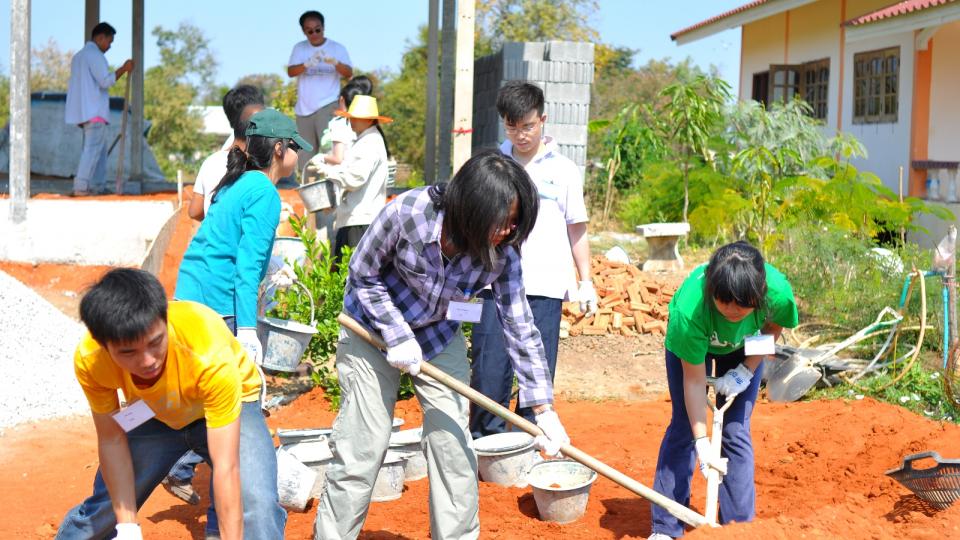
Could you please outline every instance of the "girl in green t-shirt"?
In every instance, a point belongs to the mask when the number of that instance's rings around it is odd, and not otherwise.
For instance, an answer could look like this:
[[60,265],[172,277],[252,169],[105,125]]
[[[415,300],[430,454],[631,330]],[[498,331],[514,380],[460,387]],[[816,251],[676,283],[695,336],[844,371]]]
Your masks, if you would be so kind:
[[[712,452],[707,437],[706,416],[706,376],[715,375],[719,407],[728,399],[736,399],[724,416],[722,455],[728,461],[719,494],[719,523],[752,521],[755,511],[754,460],[750,428],[750,420],[760,385],[763,356],[744,356],[744,338],[760,334],[772,335],[776,341],[784,327],[795,327],[799,321],[792,290],[784,275],[764,261],[759,251],[745,241],[724,245],[713,253],[707,265],[696,268],[680,287],[670,303],[665,348],[667,377],[672,404],[672,417],[661,444],[653,489],[689,507],[691,478],[696,461],[705,477],[708,467],[723,468],[719,457]],[[684,531],[682,522],[657,505],[652,505],[652,540],[665,540],[682,536]]]

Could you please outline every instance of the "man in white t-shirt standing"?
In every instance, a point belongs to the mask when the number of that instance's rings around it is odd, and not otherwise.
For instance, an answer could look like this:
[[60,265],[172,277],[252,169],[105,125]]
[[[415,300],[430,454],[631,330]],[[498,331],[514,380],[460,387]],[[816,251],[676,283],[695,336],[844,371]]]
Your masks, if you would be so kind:
[[[538,190],[539,208],[536,224],[521,249],[521,262],[524,288],[536,326],[540,333],[552,379],[556,370],[562,302],[574,291],[583,311],[590,313],[596,310],[597,298],[590,276],[590,253],[587,234],[587,213],[583,197],[583,185],[579,169],[571,160],[561,154],[552,138],[543,134],[545,101],[543,91],[534,84],[513,80],[499,90],[496,107],[503,121],[507,138],[499,149],[523,166]],[[504,406],[509,407],[514,374],[507,352],[503,328],[490,290],[483,290],[479,296],[484,299],[481,321],[472,328],[472,365],[471,386]],[[471,404],[470,429],[474,438],[505,432],[505,420]],[[517,413],[531,421],[536,420],[532,410],[518,407]],[[579,284],[575,285],[574,269],[579,275]]]
[[[302,14],[299,19],[300,26],[307,39],[295,44],[288,63],[287,76],[298,78],[297,87],[298,98],[295,107],[297,129],[300,135],[318,151],[320,140],[337,106],[340,90],[341,78],[351,78],[353,74],[350,58],[344,46],[337,42],[325,37],[325,24],[323,15],[319,12],[310,10]],[[298,157],[298,170],[302,171],[307,161],[315,154],[301,150]]]

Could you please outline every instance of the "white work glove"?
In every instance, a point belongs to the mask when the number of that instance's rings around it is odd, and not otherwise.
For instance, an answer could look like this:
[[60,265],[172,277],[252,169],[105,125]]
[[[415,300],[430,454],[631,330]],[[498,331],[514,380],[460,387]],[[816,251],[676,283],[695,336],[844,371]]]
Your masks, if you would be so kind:
[[535,446],[546,454],[551,457],[559,457],[561,447],[570,443],[570,439],[561,423],[557,414],[554,410],[550,409],[535,415],[536,424],[544,433],[535,438]]
[[730,397],[737,395],[747,389],[752,379],[753,374],[748,367],[741,363],[735,368],[730,370],[724,375],[716,380],[714,384],[715,391],[719,395],[724,395]]
[[297,276],[293,268],[286,264],[283,264],[278,270],[269,276],[269,285],[279,290],[285,290],[292,286],[297,280]]
[[321,54],[315,54],[303,62],[304,67],[308,69],[315,68],[321,63]]
[[598,296],[591,280],[579,281],[578,295],[580,310],[583,313],[588,317],[593,315],[597,311],[598,303]]
[[257,335],[256,328],[237,328],[237,339],[247,352],[253,362],[258,366],[262,364],[263,357],[262,346]]
[[706,437],[702,437],[695,440],[695,447],[699,464],[699,468],[704,477],[707,478],[708,466],[720,471],[723,476],[727,473],[726,462],[718,455],[714,456],[709,439]]
[[139,525],[135,523],[118,523],[115,528],[116,533],[115,540],[142,540],[143,536]]
[[411,338],[393,347],[388,347],[386,358],[388,363],[394,367],[413,376],[417,376],[420,371],[420,363],[423,359],[423,354],[421,348],[415,338]]

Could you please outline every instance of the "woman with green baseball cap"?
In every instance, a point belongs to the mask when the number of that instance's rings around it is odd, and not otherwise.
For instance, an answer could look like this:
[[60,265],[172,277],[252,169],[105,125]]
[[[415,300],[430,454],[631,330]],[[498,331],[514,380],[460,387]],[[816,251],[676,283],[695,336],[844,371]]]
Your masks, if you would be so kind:
[[185,253],[178,275],[175,298],[200,302],[220,313],[229,324],[235,324],[237,338],[259,366],[262,360],[262,349],[256,334],[258,287],[266,273],[282,205],[275,183],[293,172],[299,149],[310,151],[312,147],[298,133],[294,121],[275,109],[266,109],[251,116],[246,133],[247,143],[245,151],[235,147],[228,154],[227,172],[215,189],[209,212]]

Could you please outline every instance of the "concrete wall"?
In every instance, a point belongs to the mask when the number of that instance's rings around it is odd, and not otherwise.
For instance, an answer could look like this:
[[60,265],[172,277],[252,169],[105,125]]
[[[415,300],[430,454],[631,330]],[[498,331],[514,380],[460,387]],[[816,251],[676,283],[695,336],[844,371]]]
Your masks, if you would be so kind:
[[128,201],[33,199],[29,201],[26,222],[13,226],[8,217],[10,199],[0,200],[0,260],[23,262],[85,265],[140,266],[143,262],[148,249],[160,235],[161,229],[175,211],[175,205],[169,202],[157,201]]
[[960,21],[942,26],[934,35],[931,42],[932,46],[931,90],[928,157],[932,160],[947,161],[960,161],[960,92],[960,57],[956,56],[960,48]]

